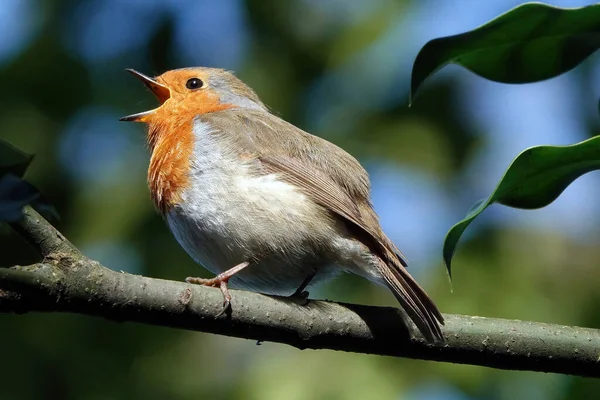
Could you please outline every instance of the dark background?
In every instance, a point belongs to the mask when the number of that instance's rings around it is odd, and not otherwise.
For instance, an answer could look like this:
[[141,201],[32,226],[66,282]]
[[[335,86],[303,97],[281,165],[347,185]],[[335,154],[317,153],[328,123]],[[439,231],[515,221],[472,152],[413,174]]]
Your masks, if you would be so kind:
[[[234,69],[280,117],[338,144],[361,160],[372,176],[374,203],[386,231],[411,260],[411,270],[444,312],[529,320],[600,328],[599,175],[591,174],[574,183],[556,203],[542,210],[529,212],[493,206],[469,229],[456,254],[452,294],[441,261],[442,236],[476,201],[491,191],[512,159],[526,147],[541,144],[570,144],[599,132],[597,109],[600,79],[597,55],[566,75],[546,82],[516,86],[488,82],[457,67],[449,67],[428,81],[411,109],[407,108],[410,67],[420,47],[433,38],[469,30],[521,3],[517,1],[435,0],[146,1],[142,0],[66,1],[6,0],[0,3],[0,137],[37,156],[26,176],[54,203],[61,216],[58,228],[89,256],[113,269],[180,281],[188,275],[210,276],[182,251],[152,207],[144,179],[148,161],[143,125],[120,123],[118,117],[154,107],[157,101],[123,69],[132,67],[153,76],[178,67],[201,65]],[[265,399],[520,399],[568,399],[597,397],[599,381],[551,374],[503,371],[475,367],[324,351],[299,351],[285,346],[133,324],[108,322],[83,316],[34,314],[22,316],[0,315],[0,399]],[[312,293],[312,297],[371,304],[396,304],[387,291],[346,275]],[[1,226],[0,266],[32,263],[38,259],[23,241]],[[593,2],[556,0],[553,4],[572,7]]]

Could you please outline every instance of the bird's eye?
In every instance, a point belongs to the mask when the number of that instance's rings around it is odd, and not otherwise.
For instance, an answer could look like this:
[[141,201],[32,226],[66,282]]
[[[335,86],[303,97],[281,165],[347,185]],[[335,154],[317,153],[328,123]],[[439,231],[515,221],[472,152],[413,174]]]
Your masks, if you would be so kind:
[[203,86],[203,82],[201,79],[197,78],[190,78],[186,83],[186,88],[191,90],[195,90],[200,88]]

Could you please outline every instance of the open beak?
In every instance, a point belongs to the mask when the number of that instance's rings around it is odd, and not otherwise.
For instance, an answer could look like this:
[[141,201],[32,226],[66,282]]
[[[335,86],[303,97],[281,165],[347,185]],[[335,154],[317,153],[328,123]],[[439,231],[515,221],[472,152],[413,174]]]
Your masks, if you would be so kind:
[[[170,97],[170,89],[166,86],[159,83],[153,79],[143,74],[132,69],[125,69],[139,79],[147,87],[148,87],[160,102],[160,105],[164,104]],[[120,121],[145,122],[149,116],[155,113],[156,109],[151,110],[134,114],[120,118]]]

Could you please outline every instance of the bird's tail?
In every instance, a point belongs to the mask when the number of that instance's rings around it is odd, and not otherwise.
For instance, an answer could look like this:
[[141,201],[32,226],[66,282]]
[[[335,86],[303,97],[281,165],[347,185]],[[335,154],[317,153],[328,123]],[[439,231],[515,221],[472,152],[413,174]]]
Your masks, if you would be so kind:
[[388,286],[416,326],[428,341],[445,341],[440,326],[444,324],[444,318],[432,300],[408,272],[404,266],[398,265],[390,265],[378,257],[379,268]]

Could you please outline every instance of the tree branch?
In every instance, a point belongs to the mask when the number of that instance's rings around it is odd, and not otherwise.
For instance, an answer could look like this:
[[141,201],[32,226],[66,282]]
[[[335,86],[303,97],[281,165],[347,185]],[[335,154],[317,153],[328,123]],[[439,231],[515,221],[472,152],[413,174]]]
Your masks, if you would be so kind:
[[54,254],[70,254],[73,256],[83,257],[76,247],[69,242],[61,233],[30,206],[25,206],[23,210],[23,217],[17,221],[10,223],[11,227],[31,244],[35,247],[38,252],[45,258]]
[[44,254],[44,262],[30,266],[0,269],[0,312],[58,311],[98,316],[117,321],[130,321],[199,331],[257,340],[283,343],[302,349],[328,349],[479,365],[497,368],[553,372],[586,376],[600,376],[600,330],[520,321],[446,314],[445,343],[428,344],[411,323],[407,329],[404,314],[395,308],[366,306],[320,301],[310,301],[304,305],[293,300],[233,290],[232,313],[215,318],[222,306],[222,295],[215,289],[116,272],[82,256],[60,233],[29,207],[23,219],[13,226]]

